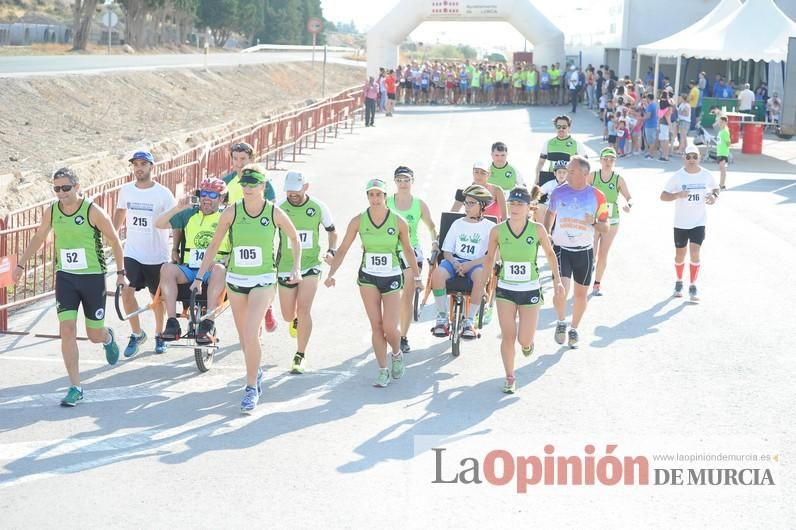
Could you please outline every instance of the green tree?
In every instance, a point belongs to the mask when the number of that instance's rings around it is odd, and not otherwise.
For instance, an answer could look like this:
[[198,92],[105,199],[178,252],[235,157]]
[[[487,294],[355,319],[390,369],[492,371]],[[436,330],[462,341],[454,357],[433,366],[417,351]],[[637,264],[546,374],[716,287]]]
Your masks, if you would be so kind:
[[216,47],[223,47],[233,32],[239,29],[239,9],[240,5],[239,0],[200,0],[197,11],[197,18],[202,27],[209,27]]

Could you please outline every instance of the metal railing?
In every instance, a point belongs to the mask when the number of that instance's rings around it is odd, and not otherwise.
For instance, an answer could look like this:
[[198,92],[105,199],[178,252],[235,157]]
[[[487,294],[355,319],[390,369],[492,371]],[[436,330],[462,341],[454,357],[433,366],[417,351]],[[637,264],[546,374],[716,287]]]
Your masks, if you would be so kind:
[[[356,121],[361,115],[364,102],[361,88],[351,88],[325,100],[301,109],[284,113],[232,132],[155,164],[154,173],[160,183],[175,193],[181,185],[183,189],[195,189],[203,177],[221,177],[230,170],[230,149],[232,144],[244,141],[254,146],[256,159],[272,169],[288,157],[293,161],[306,149],[326,141],[329,136],[337,137],[341,127],[352,132]],[[22,279],[15,286],[0,288],[0,333],[9,331],[9,309],[54,295],[55,284],[55,261],[54,240],[51,233],[41,249],[26,263],[20,263],[24,268]],[[0,220],[0,257],[22,254],[39,226],[45,210],[54,203],[51,199],[9,213]],[[116,205],[119,189],[132,180],[132,174],[125,174],[88,187],[82,191],[86,195],[111,214]]]

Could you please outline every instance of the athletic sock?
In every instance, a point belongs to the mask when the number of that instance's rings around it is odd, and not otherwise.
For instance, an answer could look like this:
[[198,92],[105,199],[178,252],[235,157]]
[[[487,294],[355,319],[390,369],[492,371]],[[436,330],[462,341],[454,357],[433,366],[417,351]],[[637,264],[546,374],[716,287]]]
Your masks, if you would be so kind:
[[301,358],[302,359],[304,359],[305,355],[304,352],[296,352],[295,356],[297,356]]
[[700,263],[698,262],[696,263],[690,263],[690,283],[694,285],[697,279],[700,267]]
[[679,263],[675,262],[675,268],[677,276],[677,281],[682,281],[684,269],[684,261],[683,263]]
[[435,299],[435,303],[437,310],[438,314],[447,314],[448,308],[448,302],[445,289],[434,289],[433,292]]
[[113,340],[113,336],[110,330],[110,328],[104,328],[107,330],[108,334],[108,338],[107,342],[103,341],[103,345],[109,345],[111,344]]
[[599,288],[601,284],[601,282],[595,280],[593,285],[595,288]]
[[566,325],[566,321],[562,320],[558,320],[557,323],[559,325],[565,326]]

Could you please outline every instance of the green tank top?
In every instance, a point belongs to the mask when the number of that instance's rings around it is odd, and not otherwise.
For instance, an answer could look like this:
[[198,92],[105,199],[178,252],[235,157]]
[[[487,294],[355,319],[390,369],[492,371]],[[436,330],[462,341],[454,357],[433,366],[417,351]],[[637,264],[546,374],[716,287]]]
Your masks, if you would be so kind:
[[233,276],[246,277],[261,277],[275,273],[274,256],[274,240],[276,232],[275,224],[273,219],[274,207],[273,203],[266,202],[260,213],[254,216],[249,215],[245,210],[243,201],[235,202],[235,216],[229,231],[229,239],[232,250],[228,270]]
[[361,264],[361,270],[375,276],[387,277],[401,274],[397,252],[399,241],[399,232],[397,215],[390,210],[381,226],[377,226],[372,222],[368,209],[360,215],[359,235],[363,248],[363,258]]
[[64,214],[60,207],[60,202],[56,201],[51,208],[51,224],[54,232],[55,242],[55,248],[56,270],[77,274],[103,274],[106,270],[106,265],[101,233],[98,229],[90,224],[89,217],[89,211],[93,204],[90,200],[83,199],[78,209],[71,215]]
[[[301,261],[300,268],[303,274],[312,268],[320,267],[320,258],[319,227],[321,226],[322,206],[308,196],[302,205],[294,205],[286,200],[280,204],[280,208],[286,213],[296,228],[301,246]],[[280,231],[280,243],[277,261],[278,261],[278,273],[291,273],[293,266],[293,256],[290,239]]]
[[609,219],[610,224],[616,224],[619,219],[618,197],[619,195],[619,174],[614,171],[611,176],[609,182],[604,182],[601,177],[601,169],[592,173],[593,177],[593,186],[603,192],[605,196],[609,211]]
[[517,171],[511,164],[507,164],[502,168],[497,168],[492,162],[490,169],[490,176],[487,182],[494,185],[505,191],[509,191],[515,187],[517,182]]
[[508,220],[498,225],[498,242],[500,255],[503,262],[499,276],[499,285],[509,289],[522,290],[539,289],[537,262],[538,242],[537,224],[527,221],[523,230],[519,235],[512,234]]
[[[183,254],[183,264],[187,265],[191,268],[199,268],[207,248],[212,240],[222,212],[215,212],[208,215],[203,214],[201,211],[198,211],[189,218],[183,231],[185,242],[185,246]],[[230,252],[230,247],[228,238],[224,238],[217,253],[216,260],[219,261],[223,260]]]
[[503,81],[505,77],[505,73],[502,69],[497,71],[495,75],[495,81],[499,83]]
[[578,151],[578,145],[576,140],[569,136],[563,139],[560,139],[556,136],[548,141],[547,146],[548,171],[553,172],[553,166],[554,162],[562,160],[569,161],[571,157],[577,155]]
[[480,88],[480,81],[481,79],[480,72],[476,71],[472,74],[471,88]]
[[533,87],[537,85],[537,72],[532,70],[528,72],[528,78],[527,76],[529,86]]
[[413,197],[412,202],[409,209],[405,210],[399,210],[396,204],[395,195],[387,197],[387,207],[402,217],[407,222],[410,242],[413,248],[418,246],[419,242],[418,235],[418,227],[422,216],[422,212],[420,199]]

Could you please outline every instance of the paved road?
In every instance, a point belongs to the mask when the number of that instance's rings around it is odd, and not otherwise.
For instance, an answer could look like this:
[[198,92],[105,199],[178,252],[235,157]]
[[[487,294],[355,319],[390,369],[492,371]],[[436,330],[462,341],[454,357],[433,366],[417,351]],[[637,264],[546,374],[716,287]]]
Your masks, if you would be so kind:
[[[169,68],[191,68],[218,67],[300,61],[305,62],[311,60],[311,52],[266,52],[245,54],[235,53],[211,53],[206,60],[203,54],[143,55],[97,55],[0,57],[0,77],[27,77],[37,75],[81,74],[93,74],[105,72],[160,69]],[[345,54],[339,53],[328,53],[328,61],[337,63],[364,66],[363,62],[351,61],[343,58]],[[322,49],[315,55],[316,61],[323,61]]]
[[[447,342],[430,337],[431,306],[409,334],[413,348],[405,377],[385,390],[370,387],[376,367],[369,345],[369,329],[355,285],[356,255],[350,255],[333,291],[321,288],[315,306],[315,330],[308,354],[310,370],[299,378],[287,375],[294,346],[284,324],[273,334],[263,336],[267,382],[263,401],[252,418],[239,416],[243,366],[230,330],[231,314],[221,317],[225,348],[210,373],[198,375],[190,352],[173,350],[159,357],[148,351],[113,368],[105,366],[100,349],[81,342],[86,401],[72,410],[56,406],[67,385],[56,341],[28,337],[0,337],[0,512],[5,528],[56,527],[69,520],[85,527],[189,527],[212,528],[261,524],[282,528],[355,528],[504,527],[532,524],[545,527],[793,527],[794,463],[792,317],[794,313],[796,196],[793,143],[766,144],[773,157],[743,157],[731,168],[730,188],[711,209],[701,282],[703,302],[696,306],[669,298],[673,280],[671,231],[672,205],[657,200],[662,184],[677,163],[619,162],[635,198],[633,213],[624,217],[604,285],[605,297],[592,300],[581,329],[581,349],[561,349],[553,342],[553,312],[549,303],[542,311],[534,359],[518,359],[518,394],[503,396],[497,323],[486,327],[482,339],[464,345],[462,357],[451,358]],[[314,176],[310,191],[329,203],[340,227],[367,205],[361,188],[370,176],[389,176],[397,164],[409,164],[418,175],[417,190],[437,213],[450,205],[453,188],[468,181],[470,163],[498,139],[509,143],[509,159],[525,170],[532,168],[542,141],[550,136],[555,109],[475,109],[401,108],[394,119],[377,118],[376,127],[344,134],[283,169],[298,168]],[[516,456],[543,457],[546,443],[554,456],[580,456],[586,475],[602,477],[594,486],[534,485],[521,495],[515,479],[505,486],[489,485],[504,474],[501,464],[479,468],[480,485],[432,484],[437,472],[447,482],[473,463],[461,459],[475,456],[482,465],[489,450],[504,449]],[[690,468],[769,468],[775,486],[706,486],[602,485],[612,473],[605,444],[618,444],[613,455],[648,458],[651,485],[657,479],[652,469],[683,468],[686,484]],[[15,327],[52,332],[52,303],[36,306],[14,319]],[[593,151],[601,147],[596,119],[581,110],[575,123],[576,136]],[[758,461],[655,461],[657,453],[696,455],[754,454]],[[587,444],[595,444],[593,469],[589,465]],[[120,335],[127,329],[111,319]]]

